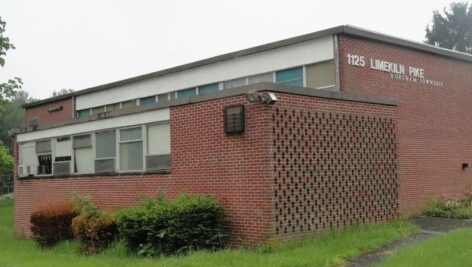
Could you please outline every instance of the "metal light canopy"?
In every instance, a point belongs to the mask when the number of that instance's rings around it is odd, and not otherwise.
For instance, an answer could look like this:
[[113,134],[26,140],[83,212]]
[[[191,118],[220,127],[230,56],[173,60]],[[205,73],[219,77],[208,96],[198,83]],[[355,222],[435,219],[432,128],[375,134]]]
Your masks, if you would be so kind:
[[271,92],[265,92],[249,91],[246,93],[246,97],[250,103],[262,103],[267,105],[271,105],[275,104],[278,100],[275,94]]

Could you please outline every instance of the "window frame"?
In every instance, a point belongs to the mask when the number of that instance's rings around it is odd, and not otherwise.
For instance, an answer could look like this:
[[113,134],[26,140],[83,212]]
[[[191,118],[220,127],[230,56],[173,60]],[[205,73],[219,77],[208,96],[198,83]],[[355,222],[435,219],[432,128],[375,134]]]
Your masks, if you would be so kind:
[[[117,159],[115,165],[117,174],[118,173],[141,172],[146,170],[145,161],[145,142],[147,146],[147,144],[146,139],[148,134],[144,135],[147,130],[144,125],[133,125],[135,126],[130,126],[118,128],[116,130],[116,157]],[[120,148],[121,144],[128,143],[138,143],[136,142],[141,142],[142,149],[143,153],[142,158],[143,167],[142,169],[132,170],[122,170],[121,167],[121,153]],[[121,131],[123,130],[134,129],[137,128],[141,128],[141,139],[135,139],[131,140],[121,141]]]

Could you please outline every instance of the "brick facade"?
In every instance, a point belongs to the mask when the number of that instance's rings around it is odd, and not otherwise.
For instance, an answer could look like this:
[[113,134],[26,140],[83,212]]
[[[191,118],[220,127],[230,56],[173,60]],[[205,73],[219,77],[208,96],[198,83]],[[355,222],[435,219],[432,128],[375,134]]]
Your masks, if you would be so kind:
[[[384,179],[371,175],[365,179],[360,178],[366,169],[373,166],[350,164],[350,179],[359,178],[359,183],[355,186],[351,180],[344,180],[342,172],[330,172],[328,176],[318,170],[331,170],[335,154],[320,157],[324,164],[311,164],[311,149],[297,159],[305,164],[296,164],[289,159],[280,165],[280,156],[276,153],[280,143],[278,122],[291,121],[290,116],[280,117],[280,112],[301,110],[324,116],[323,124],[307,125],[302,121],[288,131],[317,130],[318,137],[310,140],[310,147],[301,142],[285,149],[285,153],[305,147],[320,149],[323,140],[315,139],[332,134],[327,140],[338,140],[332,148],[343,144],[347,148],[347,140],[339,140],[341,136],[335,129],[343,128],[342,134],[360,136],[382,133],[373,131],[372,119],[379,123],[385,119],[386,124],[375,124],[385,131],[385,138],[391,141],[395,107],[391,106],[299,96],[277,93],[280,100],[275,106],[248,103],[244,96],[238,96],[172,107],[170,111],[171,133],[171,172],[167,174],[152,174],[55,178],[15,180],[15,225],[17,233],[29,234],[29,217],[32,211],[51,203],[67,200],[71,193],[90,194],[100,207],[122,207],[137,201],[142,195],[154,195],[161,189],[170,198],[180,192],[213,194],[218,197],[232,219],[233,242],[251,244],[274,238],[291,238],[311,232],[363,221],[377,221],[389,219],[397,215],[396,175],[393,169],[390,175],[383,175]],[[246,106],[246,129],[243,135],[225,135],[223,128],[223,107],[242,103]],[[280,223],[285,226],[291,223],[289,219],[282,221],[283,216],[294,216],[305,219],[318,218],[318,214],[326,216],[310,228],[301,229],[299,225],[287,232],[281,232]],[[277,175],[282,168],[296,170],[290,174],[297,181],[305,181],[311,189],[302,194],[290,191],[288,198],[280,198],[281,193],[303,187],[302,183],[290,184],[288,178]],[[343,125],[330,116],[338,116],[343,114],[352,114],[359,117],[359,123],[365,120],[371,127],[366,131],[362,125],[348,124]],[[360,145],[347,149],[362,162],[361,158],[370,159],[374,154],[362,150],[366,140],[362,144],[356,141],[348,141]],[[359,214],[372,206],[362,204],[367,199],[374,201],[373,207],[381,203],[385,209],[381,210],[373,209],[359,217]],[[315,188],[322,181],[329,178],[338,181],[334,186]],[[340,218],[339,224],[333,225],[324,222],[328,215]],[[390,168],[396,164],[391,157],[385,167]],[[354,205],[339,203],[344,197]],[[322,196],[328,189],[331,197],[326,198]],[[349,209],[356,209],[352,216],[348,215]],[[380,192],[385,193],[385,198],[377,198]],[[290,213],[290,205],[297,205]],[[380,180],[385,181],[385,185],[378,185]],[[303,166],[307,170],[295,171]],[[389,155],[395,155],[393,147]],[[339,212],[346,212],[345,217]]]
[[[433,198],[446,197],[459,197],[470,190],[472,183],[472,174],[470,169],[462,170],[462,163],[472,163],[472,125],[470,124],[472,96],[472,64],[395,46],[353,37],[341,35],[339,39],[340,69],[341,90],[361,93],[370,95],[395,97],[399,102],[398,109],[397,137],[398,141],[398,170],[400,185],[400,209],[403,214],[407,214],[418,211]],[[443,82],[442,86],[438,87],[401,80],[395,80],[390,77],[390,73],[370,69],[370,58],[380,59],[416,67],[423,68],[426,77]],[[366,56],[366,66],[362,68],[348,64],[347,57],[348,53]]]
[[33,107],[27,108],[25,111],[25,127],[29,127],[28,126],[30,119],[38,119],[38,126],[45,126],[65,121],[70,120],[74,117],[74,110],[73,97],[61,100],[55,102]]

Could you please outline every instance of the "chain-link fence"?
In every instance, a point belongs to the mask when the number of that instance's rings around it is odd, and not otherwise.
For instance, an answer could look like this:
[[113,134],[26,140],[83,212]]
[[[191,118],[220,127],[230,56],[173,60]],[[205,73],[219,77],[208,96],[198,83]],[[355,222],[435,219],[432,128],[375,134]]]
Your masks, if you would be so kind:
[[0,178],[0,196],[6,194],[8,194],[13,193],[14,189],[12,176],[10,175],[1,175]]

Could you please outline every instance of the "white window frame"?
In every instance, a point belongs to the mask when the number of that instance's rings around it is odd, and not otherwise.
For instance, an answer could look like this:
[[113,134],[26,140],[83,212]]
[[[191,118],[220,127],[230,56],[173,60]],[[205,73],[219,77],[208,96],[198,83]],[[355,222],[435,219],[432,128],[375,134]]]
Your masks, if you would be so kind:
[[[147,129],[146,130],[145,125],[134,125],[136,126],[132,126],[121,128],[117,128],[116,131],[117,140],[116,145],[116,155],[117,157],[115,167],[116,165],[117,172],[122,173],[137,172],[141,172],[145,170],[145,149],[144,145],[145,141],[144,142],[145,133],[144,133]],[[131,170],[121,170],[121,165],[120,167],[121,160],[120,149],[120,145],[124,143],[134,143],[136,142],[141,142],[142,144],[143,154],[142,158],[143,162],[143,169]],[[124,141],[121,141],[121,130],[134,129],[136,128],[141,128],[141,139],[136,139]]]

